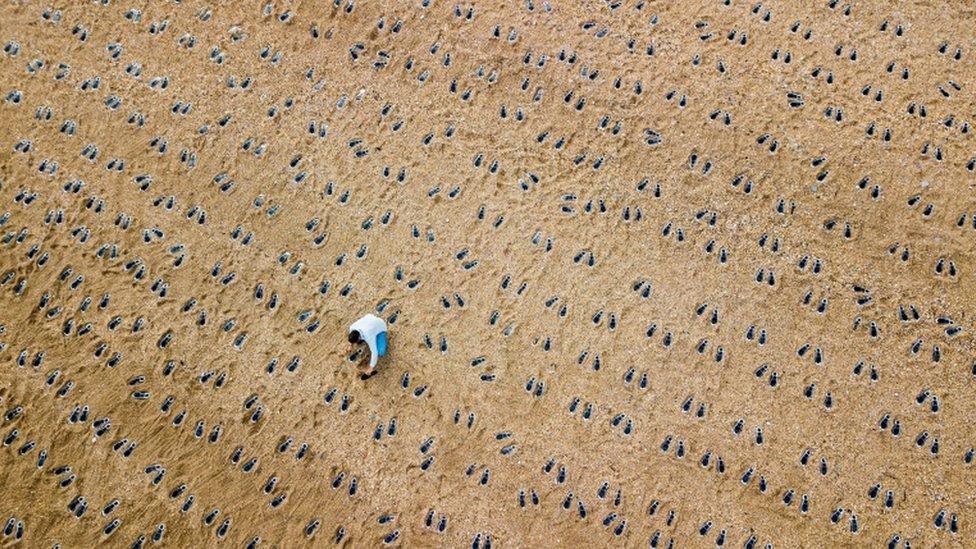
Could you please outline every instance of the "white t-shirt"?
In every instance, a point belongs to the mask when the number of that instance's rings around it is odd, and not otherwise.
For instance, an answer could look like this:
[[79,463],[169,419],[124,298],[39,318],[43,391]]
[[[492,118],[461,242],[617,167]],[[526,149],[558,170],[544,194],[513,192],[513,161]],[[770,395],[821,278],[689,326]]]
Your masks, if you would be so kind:
[[387,331],[386,323],[380,318],[371,314],[367,314],[352,324],[349,329],[349,332],[358,331],[362,340],[366,342],[370,350],[371,355],[370,360],[370,369],[374,369],[377,363],[378,357],[377,339],[378,335]]

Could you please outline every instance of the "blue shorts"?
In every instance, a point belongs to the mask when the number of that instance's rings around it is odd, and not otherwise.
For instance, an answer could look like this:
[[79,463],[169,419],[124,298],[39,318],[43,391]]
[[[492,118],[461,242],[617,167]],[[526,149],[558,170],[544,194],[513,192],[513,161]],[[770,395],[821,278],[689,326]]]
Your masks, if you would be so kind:
[[386,332],[382,332],[377,335],[377,350],[378,356],[385,356],[387,349],[387,336]]

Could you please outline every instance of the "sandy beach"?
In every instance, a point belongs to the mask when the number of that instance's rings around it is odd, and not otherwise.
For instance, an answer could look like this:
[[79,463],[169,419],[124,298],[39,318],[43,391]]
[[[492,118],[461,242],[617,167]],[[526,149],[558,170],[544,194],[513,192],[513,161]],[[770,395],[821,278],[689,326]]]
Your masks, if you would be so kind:
[[[976,303],[975,9],[967,3],[656,1],[410,1],[128,2],[100,0],[54,4],[11,0],[0,6],[0,452],[2,547],[517,547],[963,547],[976,545],[976,428],[974,314]],[[390,345],[372,378],[360,380],[370,349],[347,341],[350,324],[369,312],[385,321]]]

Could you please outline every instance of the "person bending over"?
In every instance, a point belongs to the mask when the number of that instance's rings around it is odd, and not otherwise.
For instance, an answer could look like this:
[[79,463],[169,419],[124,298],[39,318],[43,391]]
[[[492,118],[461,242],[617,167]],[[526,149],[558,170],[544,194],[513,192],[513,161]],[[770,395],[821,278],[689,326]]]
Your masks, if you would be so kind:
[[365,380],[375,374],[378,358],[385,355],[387,351],[387,325],[381,318],[371,314],[367,314],[352,324],[349,329],[348,339],[351,344],[365,343],[368,347],[370,352],[369,369],[360,375],[361,379]]

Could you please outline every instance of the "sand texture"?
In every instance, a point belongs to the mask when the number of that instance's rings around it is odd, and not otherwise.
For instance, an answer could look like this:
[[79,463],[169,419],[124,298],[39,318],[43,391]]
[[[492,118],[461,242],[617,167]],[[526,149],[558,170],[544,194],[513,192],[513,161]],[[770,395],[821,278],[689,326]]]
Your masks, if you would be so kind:
[[[328,0],[322,1],[77,0],[51,3],[7,0],[0,5],[0,541],[3,547],[533,547],[976,547],[976,140],[976,10],[971,2],[799,1]],[[368,312],[389,324],[390,352],[367,382],[357,376],[367,354],[347,341],[347,326]]]

